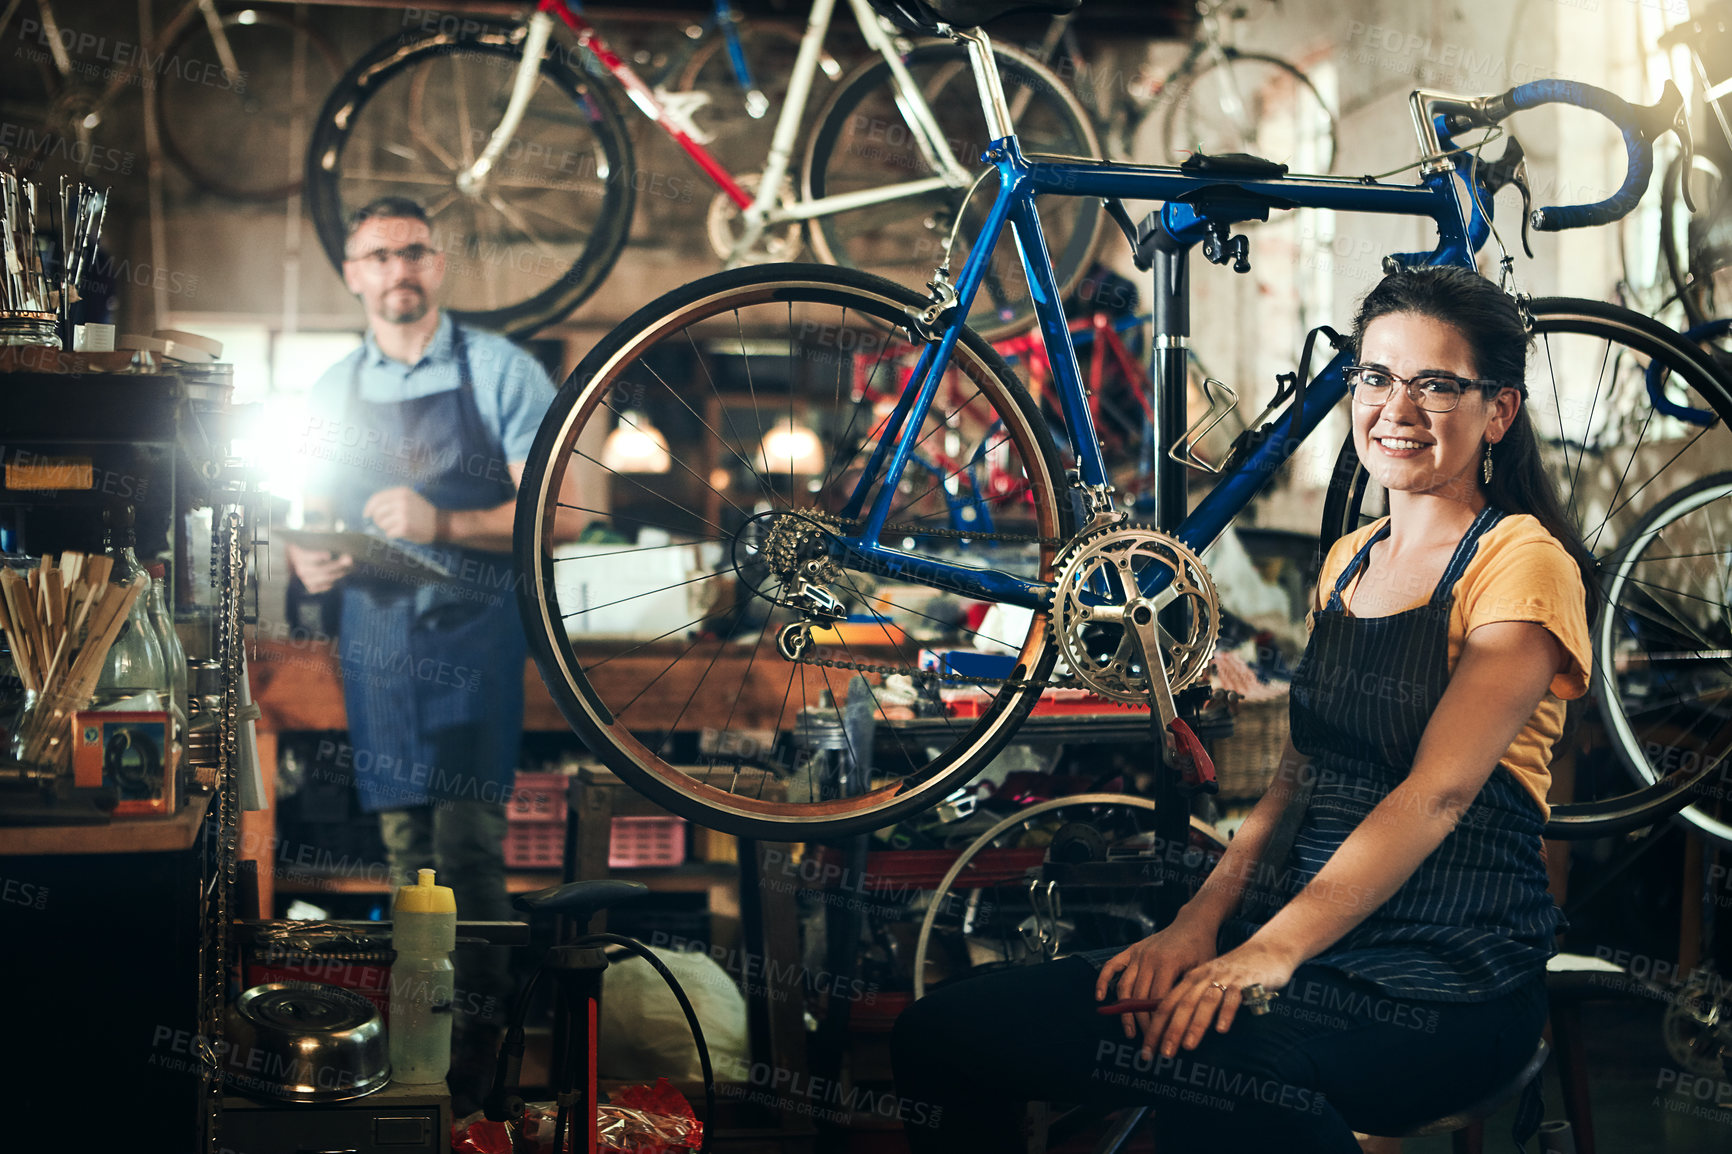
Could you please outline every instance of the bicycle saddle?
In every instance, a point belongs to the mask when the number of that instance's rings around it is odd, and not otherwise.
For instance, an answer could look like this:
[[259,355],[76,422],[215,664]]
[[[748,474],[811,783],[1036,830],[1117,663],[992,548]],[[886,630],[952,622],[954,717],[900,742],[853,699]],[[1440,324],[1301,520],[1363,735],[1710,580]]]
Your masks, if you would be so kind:
[[1179,166],[1182,170],[1200,175],[1217,175],[1227,178],[1236,177],[1259,180],[1270,180],[1283,178],[1289,169],[1287,165],[1244,153],[1207,154],[1198,152],[1192,154]]
[[549,914],[568,917],[584,922],[601,910],[638,900],[649,893],[648,887],[642,882],[610,879],[600,879],[574,882],[515,896],[512,902],[514,908],[535,915]]
[[973,28],[1010,14],[1027,13],[1062,15],[1074,11],[1082,0],[870,0],[874,9],[905,30],[935,33],[940,23],[960,28]]

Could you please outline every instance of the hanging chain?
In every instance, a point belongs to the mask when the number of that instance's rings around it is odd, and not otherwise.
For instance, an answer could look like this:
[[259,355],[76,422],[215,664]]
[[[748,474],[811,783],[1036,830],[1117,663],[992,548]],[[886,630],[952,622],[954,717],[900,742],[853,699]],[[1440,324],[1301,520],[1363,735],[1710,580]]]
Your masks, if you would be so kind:
[[241,511],[231,507],[213,532],[211,578],[218,591],[215,649],[222,671],[221,706],[218,718],[219,763],[215,798],[215,846],[207,845],[201,871],[198,1059],[204,1099],[201,1114],[205,1150],[214,1149],[220,1126],[223,1079],[220,1046],[223,1008],[228,974],[232,897],[237,875],[239,809],[238,778],[243,640],[241,626],[245,582]]
[[[942,528],[913,524],[887,523],[884,527],[884,532],[912,536],[916,535],[923,536],[974,541],[1036,544],[1045,546],[1058,547],[1066,544],[1066,539],[1041,537],[1034,535],[1004,534]],[[860,522],[843,522],[844,527],[857,528]]]

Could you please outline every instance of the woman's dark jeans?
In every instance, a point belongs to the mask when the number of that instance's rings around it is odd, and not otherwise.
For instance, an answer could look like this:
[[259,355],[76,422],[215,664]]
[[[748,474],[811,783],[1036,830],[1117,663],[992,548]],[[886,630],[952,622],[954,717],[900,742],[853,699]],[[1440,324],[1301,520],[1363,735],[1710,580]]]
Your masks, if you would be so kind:
[[1210,1030],[1197,1049],[1142,1062],[1139,1039],[1125,1039],[1119,1019],[1094,1013],[1097,967],[1080,957],[986,974],[939,988],[904,1012],[894,1028],[893,1059],[911,1149],[923,1152],[1007,1154],[1025,1149],[1023,1102],[1034,1100],[1152,1107],[1161,1154],[1258,1152],[1360,1154],[1352,1132],[1392,1134],[1463,1108],[1507,1084],[1533,1054],[1547,1014],[1543,975],[1492,1001],[1458,1003],[1401,999],[1329,969],[1303,965],[1266,1016],[1241,1011],[1226,1035]]

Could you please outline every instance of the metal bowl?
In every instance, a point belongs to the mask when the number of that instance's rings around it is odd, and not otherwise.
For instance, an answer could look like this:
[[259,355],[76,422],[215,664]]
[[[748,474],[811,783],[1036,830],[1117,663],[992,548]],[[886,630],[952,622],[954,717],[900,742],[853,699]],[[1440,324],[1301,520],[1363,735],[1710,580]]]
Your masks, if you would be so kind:
[[307,982],[283,982],[255,986],[242,993],[226,1017],[224,1077],[230,1088],[246,1094],[302,1103],[322,1103],[358,1098],[384,1087],[391,1077],[385,1028],[376,1007],[360,994],[339,987]]

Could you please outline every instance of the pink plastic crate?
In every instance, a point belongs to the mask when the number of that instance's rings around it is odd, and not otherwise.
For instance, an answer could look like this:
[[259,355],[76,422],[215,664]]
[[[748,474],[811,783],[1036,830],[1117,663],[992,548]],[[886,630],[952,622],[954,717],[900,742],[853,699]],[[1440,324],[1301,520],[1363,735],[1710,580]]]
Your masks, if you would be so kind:
[[609,866],[616,869],[676,866],[684,862],[686,855],[685,820],[669,816],[620,816],[612,818],[609,849]]
[[508,801],[508,822],[564,822],[566,817],[568,775],[560,772],[520,772],[515,775],[514,785]]
[[505,864],[510,869],[558,869],[563,865],[565,829],[564,824],[537,820],[529,821],[513,821],[509,822],[505,844]]

